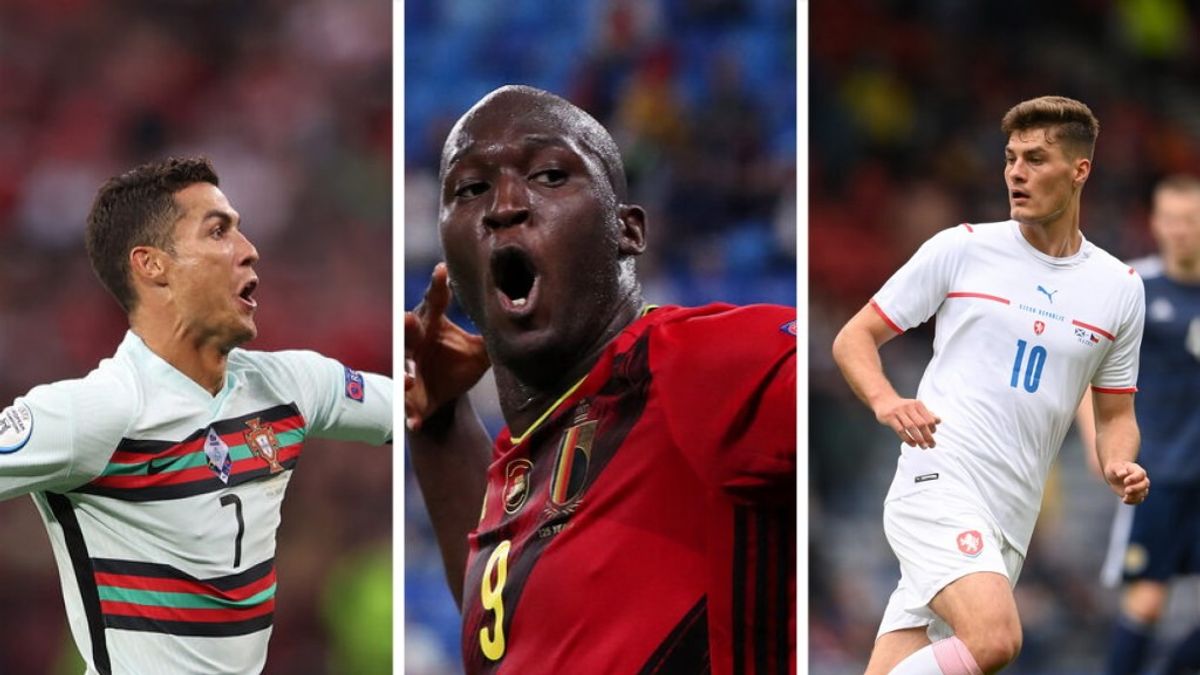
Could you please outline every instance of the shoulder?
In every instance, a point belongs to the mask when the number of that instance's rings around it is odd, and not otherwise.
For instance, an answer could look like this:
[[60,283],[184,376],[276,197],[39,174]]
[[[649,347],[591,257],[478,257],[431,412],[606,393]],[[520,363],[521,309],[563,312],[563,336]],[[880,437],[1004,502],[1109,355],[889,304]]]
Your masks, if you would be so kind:
[[977,223],[964,223],[956,227],[945,230],[945,235],[963,250],[1008,252],[1018,240],[1018,225],[1012,220],[1001,221]]
[[942,229],[927,239],[921,248],[927,253],[950,255],[958,254],[971,249],[977,249],[992,242],[1005,239],[1012,224],[1008,221],[1001,222],[971,223],[965,222]]
[[295,400],[307,411],[338,389],[344,383],[348,390],[363,385],[363,375],[346,367],[338,361],[312,350],[296,349],[276,351],[233,350],[230,354],[229,362],[230,372],[239,379],[273,391],[279,396]]
[[292,373],[309,370],[332,362],[332,360],[314,351],[298,349],[292,350],[268,351],[245,350],[239,348],[231,351],[228,358],[228,367],[236,374],[258,373],[270,377],[277,377]]
[[1134,270],[1144,280],[1156,279],[1165,275],[1165,268],[1161,257],[1157,255],[1152,255],[1134,259],[1128,261],[1128,266]]
[[990,236],[992,229],[990,223],[968,223],[964,222],[938,231],[926,240],[924,247],[959,247],[982,239]]
[[92,371],[80,378],[60,381],[36,387],[29,392],[30,396],[46,391],[53,390],[66,394],[77,400],[85,400],[112,413],[128,412],[131,417],[141,407],[145,385],[142,379],[146,377],[133,361],[119,354],[113,357],[102,360]]
[[1140,269],[1153,269],[1153,263],[1134,261],[1127,263],[1101,248],[1093,245],[1091,254],[1089,258],[1089,267],[1097,283],[1114,284],[1130,292],[1143,293],[1143,281]]
[[1013,221],[997,221],[993,222],[972,223],[966,222],[945,229],[933,236],[970,244],[997,238],[1008,237],[1013,225]]
[[307,388],[306,383],[310,382],[310,378],[322,371],[319,362],[321,357],[314,352],[302,350],[265,351],[236,349],[229,353],[227,365],[230,373],[239,381],[250,383],[255,387],[271,390],[286,398],[301,396]]
[[686,378],[718,378],[722,380],[757,377],[783,360],[794,357],[797,346],[796,309],[789,307],[765,304],[737,306],[720,302],[698,307],[664,307],[651,312],[644,318],[651,370],[659,376],[686,374]]
[[669,306],[657,308],[649,312],[644,319],[649,330],[660,332],[684,332],[697,335],[712,334],[724,337],[738,337],[734,332],[752,332],[767,331],[777,333],[794,339],[797,334],[797,312],[795,308],[772,304],[736,305],[724,303],[713,303],[697,307],[685,307]]
[[[119,355],[100,362],[97,367],[83,377],[58,381],[37,386],[17,399],[4,414],[15,414],[28,420],[32,428],[40,423],[60,426],[59,430],[76,441],[65,441],[86,451],[109,452],[137,421],[145,401],[145,384],[135,363]],[[86,439],[87,443],[78,443],[79,439]],[[0,441],[0,445],[6,445],[9,441]]]
[[1001,236],[1012,227],[1012,220],[1002,221],[975,223],[971,223],[965,222],[953,227],[943,230],[943,233],[954,233],[965,238],[976,238],[971,236],[984,237]]

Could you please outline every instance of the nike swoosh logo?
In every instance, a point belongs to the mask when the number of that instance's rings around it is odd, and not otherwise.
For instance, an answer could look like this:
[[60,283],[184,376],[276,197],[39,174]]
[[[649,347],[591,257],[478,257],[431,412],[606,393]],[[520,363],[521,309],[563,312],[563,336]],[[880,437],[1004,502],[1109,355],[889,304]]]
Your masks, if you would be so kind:
[[171,457],[167,458],[161,458],[167,460],[162,462],[156,462],[156,460],[160,458],[153,459],[148,463],[147,470],[147,475],[155,475],[159,473],[169,466],[177,461],[178,457]]

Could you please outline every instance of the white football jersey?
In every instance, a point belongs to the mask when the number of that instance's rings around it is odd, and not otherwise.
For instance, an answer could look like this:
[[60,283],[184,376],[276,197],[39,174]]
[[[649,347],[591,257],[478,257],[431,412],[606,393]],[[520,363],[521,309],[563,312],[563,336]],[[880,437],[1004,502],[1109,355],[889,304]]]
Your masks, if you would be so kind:
[[874,297],[872,305],[895,331],[903,332],[936,315],[933,356],[923,375],[916,397],[943,421],[935,434],[936,448],[925,450],[903,446],[889,500],[931,486],[948,484],[978,497],[1010,541],[1024,556],[1039,511],[1046,478],[1087,385],[1107,393],[1135,392],[1144,312],[1142,279],[1127,265],[1085,240],[1077,254],[1061,259],[1040,253],[1023,236],[1016,221],[958,226],[932,236]]
[[275,593],[275,539],[283,494],[306,439],[310,436],[383,444],[391,439],[393,390],[389,377],[354,371],[312,351],[259,352],[236,349],[229,353],[225,385],[215,397],[148,349],[141,339],[129,331],[115,354],[84,378],[37,386],[0,414],[0,499],[31,492],[46,524],[58,566],[72,634],[91,674],[192,673],[259,673],[264,666],[272,623]]

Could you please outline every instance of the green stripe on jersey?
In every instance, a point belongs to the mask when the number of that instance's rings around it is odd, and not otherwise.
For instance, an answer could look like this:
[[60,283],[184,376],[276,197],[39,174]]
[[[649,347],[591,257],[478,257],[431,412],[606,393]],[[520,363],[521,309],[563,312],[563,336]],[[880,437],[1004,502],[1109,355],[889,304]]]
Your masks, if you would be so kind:
[[276,583],[261,591],[243,600],[230,600],[208,595],[174,592],[139,590],[102,585],[98,587],[100,600],[120,602],[143,605],[190,609],[223,609],[233,607],[248,607],[260,604],[273,597],[276,590]]
[[[202,450],[176,457],[169,463],[160,458],[155,458],[145,462],[131,464],[109,463],[100,476],[148,475],[148,468],[151,461],[159,460],[155,463],[168,464],[169,468],[161,472],[166,473],[207,466],[207,458]],[[279,442],[281,451],[303,441],[305,433],[303,428],[276,433],[276,437]],[[230,457],[234,462],[250,458],[254,456],[245,443],[230,447]]]

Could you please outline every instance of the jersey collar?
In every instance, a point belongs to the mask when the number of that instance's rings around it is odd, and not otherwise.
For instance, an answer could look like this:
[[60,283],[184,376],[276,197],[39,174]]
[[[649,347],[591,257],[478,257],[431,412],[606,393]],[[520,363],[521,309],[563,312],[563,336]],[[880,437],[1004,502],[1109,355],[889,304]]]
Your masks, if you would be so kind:
[[223,387],[215,396],[177,369],[147,346],[140,336],[128,329],[116,353],[126,355],[156,382],[163,382],[178,392],[186,392],[188,396],[199,396],[210,402],[212,406],[219,407],[237,385],[237,379],[231,369],[227,367]]

